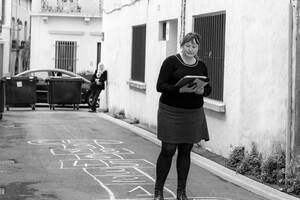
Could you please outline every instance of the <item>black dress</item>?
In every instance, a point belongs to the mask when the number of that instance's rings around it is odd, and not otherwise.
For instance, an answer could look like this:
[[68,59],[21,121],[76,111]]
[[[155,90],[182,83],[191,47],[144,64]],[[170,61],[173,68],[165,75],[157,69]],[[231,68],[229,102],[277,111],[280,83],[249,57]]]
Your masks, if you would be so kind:
[[209,84],[204,87],[204,94],[202,95],[191,93],[180,93],[179,88],[174,86],[178,80],[187,75],[194,75],[207,76],[207,69],[205,64],[198,59],[194,64],[190,65],[184,63],[179,53],[165,59],[161,67],[157,83],[157,91],[161,93],[159,104],[157,123],[157,138],[165,142],[172,143],[196,143],[203,139],[204,140],[208,141],[209,137],[207,125],[203,107],[203,96],[207,96],[211,93],[211,88]]

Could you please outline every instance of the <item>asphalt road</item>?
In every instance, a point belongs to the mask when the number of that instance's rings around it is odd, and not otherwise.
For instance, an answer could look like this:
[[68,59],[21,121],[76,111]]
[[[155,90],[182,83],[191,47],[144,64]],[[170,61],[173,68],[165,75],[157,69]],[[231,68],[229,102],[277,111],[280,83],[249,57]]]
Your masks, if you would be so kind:
[[[52,112],[46,108],[38,108],[34,111],[28,108],[12,108],[7,112],[3,113],[3,118],[0,122],[0,199],[7,200],[94,200],[153,199],[153,192],[155,177],[155,164],[160,147],[130,131],[100,117],[96,114],[87,112],[87,108],[74,111],[70,108],[58,108]],[[189,175],[187,193],[190,199],[213,200],[262,200],[266,199],[222,179],[192,163]],[[176,179],[175,156],[172,166],[164,191],[166,199],[176,199]]]

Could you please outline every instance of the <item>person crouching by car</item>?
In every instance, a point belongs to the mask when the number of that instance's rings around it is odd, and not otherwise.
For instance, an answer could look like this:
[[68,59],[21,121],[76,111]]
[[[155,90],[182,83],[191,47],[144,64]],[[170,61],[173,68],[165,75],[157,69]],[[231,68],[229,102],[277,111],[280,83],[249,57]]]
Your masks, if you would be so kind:
[[92,77],[91,82],[91,92],[92,100],[89,112],[96,112],[96,108],[97,100],[101,92],[101,91],[105,89],[105,81],[107,81],[107,72],[104,68],[104,64],[103,63],[99,63]]

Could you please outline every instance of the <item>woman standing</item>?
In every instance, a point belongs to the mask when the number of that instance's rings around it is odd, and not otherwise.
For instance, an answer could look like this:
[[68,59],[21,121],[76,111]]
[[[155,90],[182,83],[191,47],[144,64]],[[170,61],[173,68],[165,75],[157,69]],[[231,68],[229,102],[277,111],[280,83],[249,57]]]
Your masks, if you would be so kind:
[[91,82],[91,92],[92,98],[91,107],[90,105],[91,110],[88,112],[96,112],[96,108],[97,100],[102,90],[105,89],[105,82],[107,79],[107,72],[108,71],[104,70],[104,66],[103,63],[99,63],[95,72],[92,77]]
[[163,200],[163,189],[171,166],[172,158],[177,148],[178,154],[176,163],[177,173],[177,200],[187,200],[186,189],[186,185],[190,164],[190,154],[194,143],[198,143],[202,140],[209,141],[209,136],[203,107],[203,97],[209,95],[211,91],[209,83],[203,87],[197,87],[197,79],[192,86],[188,84],[179,88],[174,86],[181,78],[187,75],[194,75],[207,76],[207,69],[205,64],[198,59],[197,54],[200,42],[200,36],[195,33],[188,33],[182,40],[181,45],[181,53],[173,55],[165,59],[161,67],[157,83],[157,91],[161,93],[158,112],[157,138],[162,141],[161,151],[158,158],[156,168],[156,178],[154,196],[154,200]]

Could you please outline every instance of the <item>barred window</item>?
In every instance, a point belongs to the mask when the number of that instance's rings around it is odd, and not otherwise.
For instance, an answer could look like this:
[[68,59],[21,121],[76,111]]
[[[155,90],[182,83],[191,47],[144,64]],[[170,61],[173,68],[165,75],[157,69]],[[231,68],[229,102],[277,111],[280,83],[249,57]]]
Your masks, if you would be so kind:
[[209,97],[213,99],[223,101],[224,72],[224,65],[225,43],[225,28],[226,14],[223,12],[214,13],[207,15],[202,15],[194,17],[194,31],[200,34],[202,39],[201,38],[200,46],[198,54],[199,58],[204,61],[207,66],[208,70],[208,75],[210,78],[210,83],[212,87],[212,92]]
[[1,16],[0,14],[1,19],[0,20],[1,20],[1,24],[5,24],[5,8],[6,4],[5,6],[5,0],[2,0],[1,3],[1,7],[0,12],[1,10]]
[[132,44],[132,62],[131,67],[132,65],[131,74],[131,79],[137,81],[144,82],[145,78],[145,57],[146,37],[146,25],[138,25],[140,26],[135,26],[133,27]]
[[77,43],[74,41],[56,41],[55,46],[55,68],[68,70],[69,71],[75,72],[76,70],[76,61]]

